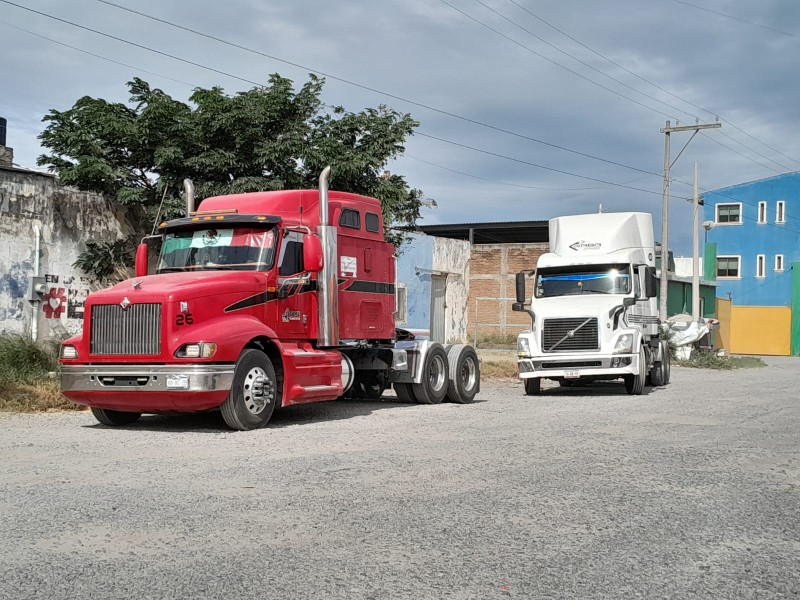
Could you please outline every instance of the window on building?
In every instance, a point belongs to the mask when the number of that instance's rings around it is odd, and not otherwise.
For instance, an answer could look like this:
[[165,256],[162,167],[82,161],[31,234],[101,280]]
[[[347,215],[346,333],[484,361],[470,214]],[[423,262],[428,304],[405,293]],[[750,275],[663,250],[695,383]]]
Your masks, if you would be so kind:
[[736,278],[740,277],[740,268],[741,256],[718,256],[717,259],[717,270],[716,268],[717,277],[722,278]]
[[756,258],[756,278],[764,278],[766,269],[765,262],[765,255],[759,254]]
[[716,204],[716,222],[723,224],[736,224],[741,223],[741,203],[736,203],[734,204]]
[[777,271],[783,271],[784,269],[784,255],[780,254],[776,254],[775,257],[774,270]]
[[761,200],[758,204],[758,213],[757,222],[762,224],[767,222],[767,202]]
[[776,223],[785,223],[785,201],[779,200],[777,201],[776,214]]
[[406,324],[407,320],[407,288],[402,284],[398,284],[396,287],[396,293],[395,297],[396,303],[396,308],[394,316],[396,325]]

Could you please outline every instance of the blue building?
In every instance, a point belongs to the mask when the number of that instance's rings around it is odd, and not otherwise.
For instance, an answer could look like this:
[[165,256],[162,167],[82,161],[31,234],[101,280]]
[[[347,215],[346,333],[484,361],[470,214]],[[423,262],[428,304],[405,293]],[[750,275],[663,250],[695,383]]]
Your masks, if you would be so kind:
[[[717,298],[730,301],[732,307],[784,307],[786,318],[776,316],[774,312],[749,313],[747,318],[754,330],[741,339],[765,337],[768,333],[757,328],[765,322],[781,322],[778,334],[791,332],[791,345],[793,355],[800,349],[800,231],[800,173],[790,173],[761,180],[740,184],[704,194],[706,226],[705,279],[717,279]],[[733,323],[732,330],[736,335],[746,324],[743,316],[740,324]]]

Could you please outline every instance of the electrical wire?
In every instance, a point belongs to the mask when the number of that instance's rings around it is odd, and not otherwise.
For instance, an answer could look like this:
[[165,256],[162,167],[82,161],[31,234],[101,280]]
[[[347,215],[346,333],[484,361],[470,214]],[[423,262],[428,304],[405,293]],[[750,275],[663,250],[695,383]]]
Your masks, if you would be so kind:
[[[752,135],[728,119],[720,117],[718,113],[705,108],[685,98],[674,93],[662,86],[655,83],[618,63],[612,59],[589,46],[551,23],[519,3],[515,0],[507,0],[535,19],[597,56],[636,78],[671,96],[672,97],[719,119],[751,139],[787,159],[800,165],[800,161],[785,154],[779,150]],[[718,132],[727,137],[723,132]]]

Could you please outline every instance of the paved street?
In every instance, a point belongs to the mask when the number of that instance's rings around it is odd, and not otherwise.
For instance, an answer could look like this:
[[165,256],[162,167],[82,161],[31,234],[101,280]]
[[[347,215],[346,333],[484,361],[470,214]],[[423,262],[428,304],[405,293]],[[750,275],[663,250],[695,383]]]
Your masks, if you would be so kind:
[[547,390],[538,398],[525,397],[518,382],[484,382],[479,404],[425,406],[383,402],[336,402],[284,409],[267,429],[254,432],[226,432],[219,414],[185,417],[145,417],[137,425],[117,430],[97,425],[90,414],[0,415],[0,599],[132,598],[412,598],[416,599],[553,598],[800,598],[800,359],[768,359],[770,367],[727,372],[673,368],[671,385],[639,397],[627,396],[621,384]]

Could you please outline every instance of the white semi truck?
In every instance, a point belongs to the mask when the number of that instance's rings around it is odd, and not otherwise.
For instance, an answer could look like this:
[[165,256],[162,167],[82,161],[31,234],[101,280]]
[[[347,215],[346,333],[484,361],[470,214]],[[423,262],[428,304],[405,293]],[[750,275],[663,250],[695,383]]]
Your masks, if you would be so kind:
[[[518,368],[527,396],[540,393],[542,379],[553,380],[564,386],[597,380],[623,379],[628,394],[642,394],[647,385],[659,386],[667,384],[670,376],[669,346],[659,335],[654,237],[651,214],[638,212],[577,215],[554,218],[549,221],[549,252],[540,257],[534,271],[517,273],[515,310],[527,312],[531,318],[531,329],[518,336]],[[532,298],[526,294],[532,279]]]

